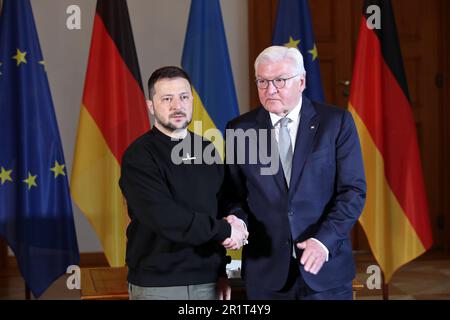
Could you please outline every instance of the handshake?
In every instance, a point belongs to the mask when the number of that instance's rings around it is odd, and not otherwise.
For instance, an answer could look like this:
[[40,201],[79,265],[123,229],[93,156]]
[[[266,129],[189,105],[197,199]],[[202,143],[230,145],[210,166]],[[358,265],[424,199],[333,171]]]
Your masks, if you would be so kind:
[[240,219],[233,215],[230,215],[224,218],[231,226],[231,236],[223,241],[222,244],[226,249],[238,250],[244,245],[249,244],[247,239],[249,234],[246,227],[245,223]]

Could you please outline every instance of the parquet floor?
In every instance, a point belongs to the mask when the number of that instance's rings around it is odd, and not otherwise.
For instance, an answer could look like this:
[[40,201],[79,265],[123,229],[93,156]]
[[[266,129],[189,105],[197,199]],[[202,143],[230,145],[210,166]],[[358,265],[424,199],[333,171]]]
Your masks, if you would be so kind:
[[[392,281],[389,286],[389,298],[392,300],[414,299],[421,300],[450,300],[450,257],[444,254],[433,252],[425,255],[407,264],[394,274]],[[25,287],[19,272],[16,268],[8,268],[4,269],[0,269],[0,299],[25,299]],[[370,254],[356,252],[355,257],[357,268],[357,279],[365,286],[357,294],[357,299],[366,300],[378,300],[382,299],[382,293],[380,289],[368,289],[366,284],[370,274],[366,273],[367,267],[375,263]],[[71,290],[67,289],[66,282],[67,276],[63,276],[54,283],[44,294],[40,299],[80,299],[80,294],[79,290]]]

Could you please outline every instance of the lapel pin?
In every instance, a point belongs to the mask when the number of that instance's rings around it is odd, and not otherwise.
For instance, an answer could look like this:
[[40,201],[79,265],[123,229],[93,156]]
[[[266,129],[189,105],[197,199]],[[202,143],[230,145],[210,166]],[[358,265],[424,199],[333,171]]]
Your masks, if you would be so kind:
[[310,127],[311,130],[315,129],[315,126],[313,125],[311,126]]
[[195,160],[197,158],[195,157],[191,157],[189,153],[188,152],[185,158],[182,158],[182,162],[183,161]]

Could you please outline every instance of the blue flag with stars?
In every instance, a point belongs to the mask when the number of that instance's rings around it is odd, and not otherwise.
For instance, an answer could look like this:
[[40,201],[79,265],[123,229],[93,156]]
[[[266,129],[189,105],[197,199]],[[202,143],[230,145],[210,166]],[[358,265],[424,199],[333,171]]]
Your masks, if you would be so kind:
[[4,0],[0,20],[0,236],[4,237],[15,255],[20,270],[26,284],[35,297],[39,297],[58,277],[66,273],[67,266],[79,264],[79,255],[63,152],[45,68],[31,7],[29,0]]
[[303,56],[306,73],[306,90],[302,93],[312,100],[320,102],[324,102],[324,97],[320,72],[319,59],[312,26],[310,12],[307,0],[279,0],[278,8],[275,27],[273,38],[273,45],[279,45],[297,48],[300,50]]

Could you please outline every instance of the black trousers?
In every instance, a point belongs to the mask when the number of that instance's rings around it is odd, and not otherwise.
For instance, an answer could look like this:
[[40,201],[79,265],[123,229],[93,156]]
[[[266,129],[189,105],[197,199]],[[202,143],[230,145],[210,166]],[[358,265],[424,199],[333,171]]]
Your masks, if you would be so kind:
[[292,257],[290,265],[288,278],[283,288],[278,291],[273,291],[258,287],[246,286],[247,298],[250,300],[353,300],[352,281],[342,286],[328,290],[319,292],[315,291],[308,286],[304,280],[299,269],[299,260]]

